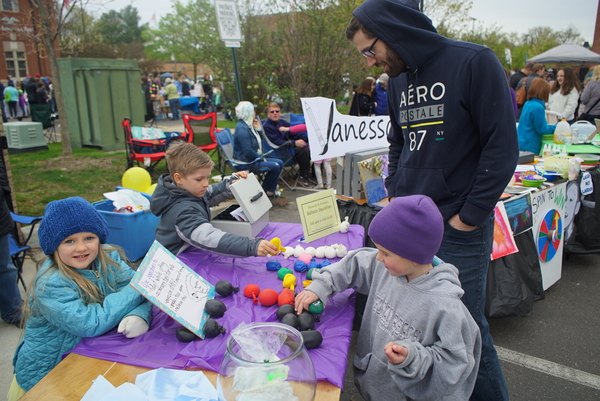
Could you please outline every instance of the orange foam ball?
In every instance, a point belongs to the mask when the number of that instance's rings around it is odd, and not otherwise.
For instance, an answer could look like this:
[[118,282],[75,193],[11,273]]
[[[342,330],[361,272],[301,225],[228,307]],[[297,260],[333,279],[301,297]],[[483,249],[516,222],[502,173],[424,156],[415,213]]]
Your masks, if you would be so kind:
[[294,305],[295,301],[295,293],[291,290],[288,288],[284,288],[281,292],[278,297],[278,305],[281,306],[288,304]]

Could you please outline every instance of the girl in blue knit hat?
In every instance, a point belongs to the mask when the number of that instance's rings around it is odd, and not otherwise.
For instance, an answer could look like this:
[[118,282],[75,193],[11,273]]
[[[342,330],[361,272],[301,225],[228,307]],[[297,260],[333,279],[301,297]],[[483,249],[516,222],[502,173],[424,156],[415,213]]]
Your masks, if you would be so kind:
[[478,327],[461,300],[463,293],[458,277],[458,271],[453,265],[434,260],[442,240],[444,228],[443,218],[435,203],[428,196],[414,195],[394,199],[374,217],[367,232],[378,249],[364,248],[350,252],[340,261],[313,273],[312,283],[294,299],[299,314],[318,298],[324,303],[336,293],[352,288],[368,297],[358,337],[354,365],[354,381],[365,400],[387,400],[393,394],[393,400],[468,400],[476,381],[481,351],[481,337]]
[[151,305],[132,287],[128,285],[135,272],[126,263],[123,251],[105,243],[108,235],[108,227],[103,217],[86,199],[74,197],[51,202],[47,206],[38,233],[40,246],[47,257],[36,275],[29,296],[25,312],[27,319],[23,338],[17,347],[13,361],[15,376],[8,395],[8,401],[16,400],[30,389],[61,361],[62,355],[72,349],[85,337],[99,336],[115,328],[127,338],[133,338],[148,332],[151,316]]

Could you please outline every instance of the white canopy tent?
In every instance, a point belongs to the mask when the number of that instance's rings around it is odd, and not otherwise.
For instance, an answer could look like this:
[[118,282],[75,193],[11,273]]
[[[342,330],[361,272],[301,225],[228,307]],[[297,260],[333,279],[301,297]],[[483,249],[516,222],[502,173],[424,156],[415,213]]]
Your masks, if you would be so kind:
[[565,43],[529,59],[530,62],[541,63],[553,62],[558,63],[600,63],[600,54],[594,52],[584,47],[574,43]]

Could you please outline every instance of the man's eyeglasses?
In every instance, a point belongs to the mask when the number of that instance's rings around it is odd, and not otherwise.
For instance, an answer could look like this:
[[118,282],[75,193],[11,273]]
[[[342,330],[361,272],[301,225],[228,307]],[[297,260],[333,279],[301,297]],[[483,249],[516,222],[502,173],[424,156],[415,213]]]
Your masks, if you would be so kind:
[[374,58],[375,56],[373,49],[376,43],[378,42],[379,38],[376,38],[375,40],[367,50],[363,52],[362,53],[363,56],[369,58]]
[[270,113],[280,113],[280,110],[272,110],[270,111],[268,112]]

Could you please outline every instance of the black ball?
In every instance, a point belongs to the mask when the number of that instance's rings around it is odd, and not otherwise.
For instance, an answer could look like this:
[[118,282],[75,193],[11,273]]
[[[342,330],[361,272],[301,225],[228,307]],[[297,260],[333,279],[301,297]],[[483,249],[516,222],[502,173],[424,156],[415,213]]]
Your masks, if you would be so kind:
[[307,312],[303,312],[302,314],[298,316],[299,324],[299,330],[302,331],[309,330],[313,330],[315,326],[315,320],[313,315]]
[[198,336],[184,327],[181,327],[176,330],[176,335],[177,339],[181,342],[189,342],[200,339]]
[[208,313],[210,317],[214,318],[218,318],[222,317],[227,309],[225,305],[222,301],[215,299],[211,299],[206,302],[205,307],[206,312]]
[[322,343],[323,339],[322,335],[319,331],[313,330],[309,330],[305,331],[302,331],[301,334],[303,337],[304,341],[304,345],[307,349],[311,349],[318,348]]
[[296,314],[295,310],[293,305],[288,304],[284,305],[283,305],[277,309],[276,314],[277,319],[281,322],[283,318],[286,314],[291,313]]
[[298,316],[293,313],[289,313],[285,315],[281,321],[281,323],[286,324],[297,329],[299,326]]

